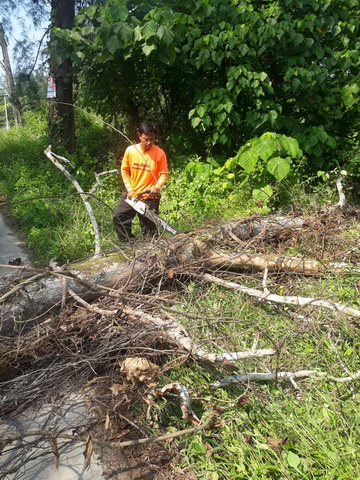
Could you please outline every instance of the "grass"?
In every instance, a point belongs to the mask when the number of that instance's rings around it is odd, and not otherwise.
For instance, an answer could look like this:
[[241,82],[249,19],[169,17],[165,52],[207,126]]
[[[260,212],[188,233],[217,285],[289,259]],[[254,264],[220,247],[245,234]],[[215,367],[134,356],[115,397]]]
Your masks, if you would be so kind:
[[[360,396],[354,382],[340,384],[312,378],[299,380],[295,389],[289,381],[245,384],[214,390],[209,386],[216,378],[231,375],[226,366],[221,367],[207,366],[198,362],[189,362],[170,371],[170,380],[183,382],[191,393],[194,411],[204,420],[214,408],[218,415],[214,428],[191,437],[185,437],[179,441],[183,465],[191,468],[197,478],[207,480],[319,479],[323,480],[360,479],[359,437],[360,433]],[[181,294],[183,315],[177,313],[178,318],[192,336],[208,351],[238,351],[250,348],[255,336],[259,334],[259,348],[276,347],[278,356],[236,362],[237,372],[319,370],[337,376],[346,376],[347,372],[356,373],[360,368],[359,354],[360,340],[357,320],[312,307],[296,312],[307,317],[293,316],[291,308],[260,304],[246,296],[212,285],[191,283],[184,285]],[[360,303],[357,287],[358,275],[328,275],[321,278],[300,277],[281,278],[286,293],[289,288],[292,294],[329,299],[359,308]],[[186,429],[184,421],[179,421],[178,404],[166,402],[159,407],[158,417],[163,425],[177,425]],[[262,277],[254,275],[252,279],[234,275],[234,281],[261,287]],[[279,287],[275,275],[269,287],[275,293]]]

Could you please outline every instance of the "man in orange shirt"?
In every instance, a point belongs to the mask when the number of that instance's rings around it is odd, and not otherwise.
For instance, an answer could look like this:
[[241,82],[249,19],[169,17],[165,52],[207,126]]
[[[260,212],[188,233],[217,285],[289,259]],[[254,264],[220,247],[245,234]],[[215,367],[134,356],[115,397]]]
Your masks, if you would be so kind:
[[138,215],[143,235],[151,234],[156,232],[156,225],[150,220],[142,215],[138,214],[131,206],[126,203],[125,199],[134,197],[145,191],[149,191],[149,193],[139,198],[146,203],[150,209],[158,213],[160,198],[160,191],[162,187],[168,179],[168,166],[165,152],[155,144],[156,129],[155,125],[149,122],[143,122],[140,126],[138,132],[140,143],[136,145],[132,145],[126,149],[121,166],[121,175],[127,191],[120,200],[113,217],[115,229],[120,241],[128,240],[135,237],[131,231],[131,226],[135,215]]

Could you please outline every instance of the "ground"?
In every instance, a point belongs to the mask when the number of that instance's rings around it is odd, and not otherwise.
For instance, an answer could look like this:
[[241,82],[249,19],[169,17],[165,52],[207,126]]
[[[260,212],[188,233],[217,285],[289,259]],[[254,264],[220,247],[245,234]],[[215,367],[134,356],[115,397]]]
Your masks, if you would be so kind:
[[[191,372],[193,362],[188,353],[158,329],[130,316],[122,311],[124,304],[146,310],[151,314],[162,314],[162,308],[169,305],[190,315],[197,304],[201,305],[205,298],[211,302],[211,314],[216,317],[218,305],[222,305],[219,315],[224,322],[227,294],[216,291],[212,300],[207,298],[210,290],[200,292],[190,302],[181,295],[191,295],[195,285],[182,273],[181,279],[168,272],[159,295],[159,284],[149,286],[141,293],[127,293],[120,301],[107,297],[97,302],[97,307],[104,310],[117,309],[117,314],[105,315],[80,305],[69,304],[58,314],[49,316],[45,322],[20,337],[3,339],[0,348],[0,379],[8,401],[1,404],[3,415],[14,415],[30,402],[43,401],[45,390],[49,401],[57,391],[61,396],[62,387],[72,377],[77,380],[77,387],[85,396],[94,422],[84,427],[82,434],[105,442],[124,441],[159,436],[173,431],[192,427],[190,420],[182,420],[178,399],[175,395],[158,401],[163,405],[158,409],[156,399],[149,416],[147,412],[149,405],[149,392],[154,383],[160,381],[161,386],[173,380],[173,371],[178,371],[182,365]],[[344,262],[352,266],[360,262],[359,254],[360,210],[352,209],[344,213],[339,210],[318,212],[316,216],[308,217],[306,228],[296,231],[285,231],[280,235],[254,242],[247,248],[256,253],[275,253],[313,258],[325,264],[332,262]],[[166,479],[187,480],[198,478],[183,458],[181,437],[171,441],[139,446],[135,445],[119,450],[112,450],[104,446],[94,445],[94,449],[102,458],[107,478],[114,480]],[[191,322],[185,326],[198,341],[208,339],[209,346],[230,350],[235,338],[225,337],[214,319],[206,316],[205,308],[201,307],[200,324],[215,325],[206,331],[202,325],[195,331]],[[140,382],[136,379],[126,379],[120,367],[127,357],[145,357],[161,368],[157,377]],[[289,276],[277,271],[269,280],[269,288],[292,293],[304,279],[304,288],[314,289],[306,286],[307,277]],[[28,388],[28,379],[38,371],[47,371],[40,390]],[[221,376],[228,371],[238,371],[237,365],[224,365],[218,369],[206,366],[206,375]],[[196,406],[217,402],[198,391],[195,399]],[[250,282],[258,284],[263,273],[250,276]],[[289,349],[283,348],[285,366],[290,360]],[[240,245],[227,241],[226,248],[235,250]],[[239,406],[249,401],[241,394],[237,399]],[[305,330],[304,324],[294,322],[301,335]],[[360,288],[360,280],[355,276],[348,281],[355,282]],[[204,407],[200,406],[197,411],[204,413]],[[214,448],[208,443],[209,453]]]

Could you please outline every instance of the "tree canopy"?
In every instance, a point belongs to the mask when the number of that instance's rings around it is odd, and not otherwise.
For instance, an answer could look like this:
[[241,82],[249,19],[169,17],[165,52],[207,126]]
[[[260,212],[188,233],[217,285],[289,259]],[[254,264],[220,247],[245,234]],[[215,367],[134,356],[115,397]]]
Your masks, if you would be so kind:
[[189,140],[193,139],[192,147],[204,148],[213,153],[234,152],[248,139],[269,130],[295,137],[305,153],[321,168],[336,146],[336,139],[348,136],[358,121],[360,80],[359,73],[359,12],[357,0],[295,1],[276,2],[215,0],[179,1],[170,6],[163,2],[140,2],[128,3],[121,0],[111,0],[105,4],[95,4],[79,11],[74,30],[58,30],[55,42],[59,55],[71,57],[79,77],[80,90],[87,104],[108,117],[117,117],[124,121],[137,121],[145,115],[159,120],[174,143],[189,148]]

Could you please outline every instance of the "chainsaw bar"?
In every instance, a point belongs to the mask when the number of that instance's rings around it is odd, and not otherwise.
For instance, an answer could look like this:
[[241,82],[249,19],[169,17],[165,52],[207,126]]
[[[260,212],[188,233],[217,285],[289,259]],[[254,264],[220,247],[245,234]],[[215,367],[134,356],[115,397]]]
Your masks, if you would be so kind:
[[164,220],[154,212],[150,210],[146,204],[140,200],[135,199],[131,198],[124,199],[135,211],[149,219],[159,227],[172,234],[173,235],[180,233],[177,229]]

